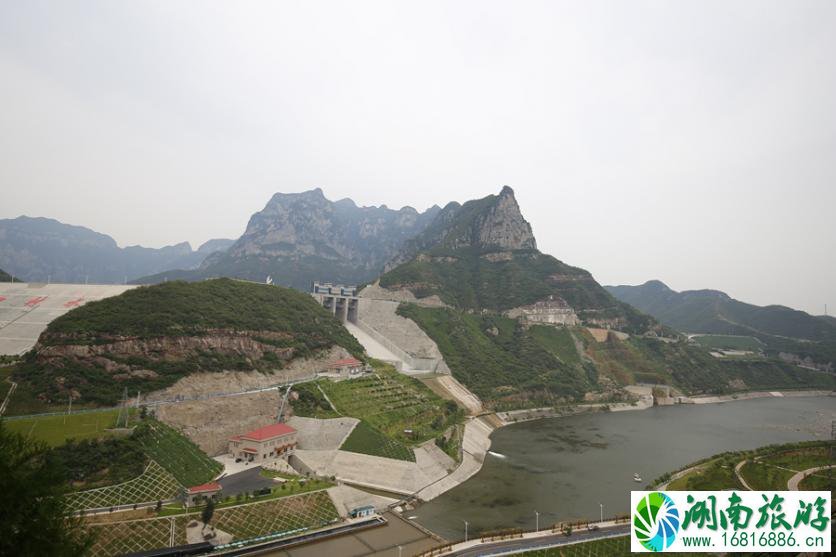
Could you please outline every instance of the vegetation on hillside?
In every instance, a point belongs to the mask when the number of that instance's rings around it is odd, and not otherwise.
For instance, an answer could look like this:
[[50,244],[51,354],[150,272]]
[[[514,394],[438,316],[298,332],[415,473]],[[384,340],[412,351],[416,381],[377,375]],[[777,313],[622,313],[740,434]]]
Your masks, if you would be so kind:
[[345,416],[357,418],[362,421],[345,442],[343,450],[414,461],[414,456],[408,447],[428,440],[441,438],[449,428],[462,420],[465,412],[453,402],[443,399],[418,380],[399,373],[390,366],[373,360],[374,372],[363,377],[336,382],[325,379],[301,384],[294,387],[299,399],[292,402],[295,415],[324,419]]
[[131,440],[139,445],[144,453],[158,463],[176,478],[182,485],[187,487],[201,484],[211,480],[224,468],[221,464],[207,455],[194,443],[188,438],[173,428],[161,422],[151,418],[147,418],[136,428]]
[[435,341],[454,375],[491,407],[500,409],[555,405],[560,402],[582,399],[584,393],[598,390],[607,383],[624,385],[638,383],[665,384],[675,386],[690,394],[710,393],[719,394],[735,391],[776,388],[792,389],[815,388],[830,389],[836,387],[836,377],[832,374],[805,369],[775,360],[761,358],[746,360],[714,359],[706,349],[683,341],[671,343],[656,339],[634,336],[622,341],[611,333],[604,342],[598,342],[582,327],[523,326],[515,320],[491,313],[476,314],[447,308],[429,308],[403,303],[397,313],[413,320]]
[[355,427],[340,447],[341,450],[400,460],[415,462],[415,456],[412,450],[402,442],[388,437],[365,421],[361,421]]
[[621,319],[625,331],[643,332],[655,324],[653,319],[616,300],[585,270],[570,266],[552,257],[533,250],[517,250],[506,260],[496,260],[477,250],[437,248],[381,276],[380,285],[386,288],[408,288],[419,298],[437,294],[446,304],[462,309],[502,311],[534,303],[551,295],[561,296],[583,319]]
[[3,495],[4,505],[0,509],[0,555],[28,555],[77,556],[86,554],[93,543],[93,538],[82,530],[80,520],[71,517],[63,493],[63,479],[60,468],[46,456],[48,449],[46,445],[8,430],[0,419],[0,491]]
[[515,320],[495,314],[473,314],[446,308],[426,308],[411,304],[402,304],[398,309],[398,313],[415,321],[438,345],[453,375],[487,403],[498,409],[510,407],[552,405],[564,400],[576,400],[582,397],[584,392],[596,389],[597,376],[595,368],[581,360],[569,331],[538,325],[527,330]]
[[308,355],[314,350],[338,344],[359,355],[362,349],[354,338],[323,308],[309,296],[291,289],[228,279],[215,279],[194,283],[176,281],[130,290],[118,296],[88,303],[59,317],[50,323],[40,341],[41,345],[64,344],[70,336],[74,343],[100,343],[109,336],[148,338],[164,336],[199,336],[216,329],[286,333],[288,337],[285,345],[296,349],[298,356]]
[[747,451],[735,451],[718,454],[687,465],[681,468],[685,473],[676,479],[670,480],[676,472],[667,473],[653,481],[650,485],[655,486],[668,482],[667,490],[716,490],[745,489],[735,473],[735,466],[746,460],[746,465],[741,467],[741,474],[748,485],[757,490],[786,490],[788,480],[797,472],[834,463],[830,458],[830,447],[833,441],[806,441],[776,445],[770,445]]
[[[307,295],[285,288],[225,279],[217,279],[196,283],[172,282],[130,290],[118,296],[86,304],[58,318],[49,325],[36,346],[17,367],[13,377],[21,384],[20,396],[47,402],[64,402],[71,394],[80,404],[111,405],[119,401],[126,386],[132,394],[165,388],[185,376],[199,371],[254,370],[269,371],[282,368],[289,359],[309,356],[335,345],[342,346],[358,357],[363,357],[363,348],[334,317]],[[146,341],[176,337],[200,337],[211,334],[227,334],[237,332],[246,334],[265,348],[261,357],[255,356],[242,347],[210,348],[197,343],[183,344],[179,352],[151,347],[117,355],[106,351],[96,356],[77,356],[73,349],[59,350],[65,345],[101,345],[127,339]]]
[[781,352],[796,354],[803,359],[808,357],[815,362],[826,364],[832,361],[836,367],[836,320],[825,319],[783,306],[775,305],[761,307],[736,300],[721,292],[713,290],[701,290],[677,292],[658,281],[650,281],[642,285],[634,286],[612,286],[606,288],[617,298],[651,315],[664,324],[682,332],[755,337],[764,344],[766,354],[775,357]]
[[49,453],[49,458],[53,459],[62,470],[71,490],[75,491],[95,488],[128,481],[142,474],[147,464],[148,458],[140,446],[130,438],[110,438],[97,440],[86,439],[78,442],[72,440],[65,444],[54,448]]
[[[114,436],[100,428],[93,432],[87,422],[108,418],[110,422],[115,421],[115,411],[82,413],[65,416],[38,416],[7,421],[6,428],[12,426],[22,434],[38,442],[49,441],[52,448],[47,454],[50,461],[65,479],[69,491],[83,491],[123,483],[142,475],[151,459],[182,486],[198,485],[214,478],[223,468],[220,464],[208,456],[188,438],[173,428],[148,416],[132,422],[133,432]],[[122,503],[146,502],[131,500]]]

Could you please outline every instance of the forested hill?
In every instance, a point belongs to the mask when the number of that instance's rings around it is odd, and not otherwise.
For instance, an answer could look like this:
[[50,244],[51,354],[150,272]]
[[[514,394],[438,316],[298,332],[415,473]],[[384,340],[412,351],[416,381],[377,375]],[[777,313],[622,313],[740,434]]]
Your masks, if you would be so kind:
[[338,321],[308,295],[286,288],[226,279],[216,279],[194,283],[172,282],[130,290],[118,296],[86,304],[54,320],[42,334],[36,346],[14,375],[41,400],[52,401],[72,396],[84,403],[110,404],[116,402],[124,387],[145,392],[169,386],[185,375],[200,371],[243,370],[277,370],[295,358],[315,355],[337,345],[357,356],[363,357],[363,349]]

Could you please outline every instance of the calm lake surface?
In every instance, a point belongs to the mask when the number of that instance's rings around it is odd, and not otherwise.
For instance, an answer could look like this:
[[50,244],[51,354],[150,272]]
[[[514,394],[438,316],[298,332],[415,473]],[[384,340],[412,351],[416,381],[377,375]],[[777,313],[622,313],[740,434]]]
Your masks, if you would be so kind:
[[[716,404],[659,407],[641,411],[591,414],[516,424],[494,431],[491,450],[481,471],[465,483],[407,514],[429,529],[451,540],[463,538],[463,520],[468,520],[470,532],[518,527],[534,528],[536,510],[540,512],[540,526],[571,518],[597,518],[600,513],[599,503],[603,503],[605,517],[629,512],[629,491],[638,489],[664,473],[705,457],[725,451],[756,448],[767,444],[829,438],[831,420],[836,419],[836,397],[788,397],[757,399]],[[633,472],[639,473],[644,481],[640,484],[633,481]]]

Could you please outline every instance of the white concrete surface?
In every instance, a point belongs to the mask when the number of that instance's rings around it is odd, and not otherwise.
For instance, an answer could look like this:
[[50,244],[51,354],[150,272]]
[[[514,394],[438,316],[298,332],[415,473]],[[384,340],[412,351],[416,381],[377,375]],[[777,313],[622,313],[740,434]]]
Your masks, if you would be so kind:
[[372,357],[392,364],[400,371],[406,373],[413,371],[409,364],[363,330],[347,320],[344,324],[346,328],[358,341],[365,349],[368,354]]
[[477,418],[469,421],[465,426],[462,461],[452,473],[421,489],[417,494],[420,499],[428,501],[459,485],[477,473],[481,468],[491,444],[490,435],[493,430],[491,426]]
[[334,451],[320,450],[296,450],[295,457],[316,474],[322,476],[333,476],[344,482],[404,495],[411,495],[424,487],[441,479],[447,472],[423,458],[418,462],[410,462],[338,450]]
[[345,417],[324,420],[320,419],[292,416],[287,423],[298,431],[298,448],[304,450],[337,450],[359,422],[357,418]]
[[396,503],[397,499],[377,495],[366,492],[347,485],[338,485],[327,490],[338,512],[342,518],[347,518],[350,511],[358,507],[373,505],[376,511],[380,513],[388,510],[389,505]]
[[357,326],[408,365],[410,369],[450,374],[450,370],[444,362],[443,357],[435,342],[414,322],[397,314],[398,302],[366,298],[360,297]]
[[20,283],[0,283],[0,355],[17,355],[22,354],[34,346],[39,336],[51,321],[67,312],[88,302],[102,299],[120,294],[138,286],[134,285],[87,285]]

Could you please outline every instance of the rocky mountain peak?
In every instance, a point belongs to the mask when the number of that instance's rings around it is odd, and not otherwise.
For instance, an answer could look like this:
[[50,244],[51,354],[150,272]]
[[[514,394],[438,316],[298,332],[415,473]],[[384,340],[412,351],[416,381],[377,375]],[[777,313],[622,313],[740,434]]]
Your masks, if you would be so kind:
[[200,270],[210,276],[235,276],[261,281],[269,274],[275,283],[307,289],[313,279],[353,283],[370,280],[378,274],[384,263],[399,251],[405,241],[423,231],[436,215],[438,208],[419,213],[411,208],[395,210],[383,206],[361,207],[348,197],[335,202],[327,199],[320,187],[300,193],[275,193],[263,210],[252,215],[245,232],[229,249],[207,257]]
[[504,186],[494,202],[487,209],[474,223],[474,232],[478,233],[474,240],[478,239],[478,244],[485,248],[498,248],[504,250],[537,249],[536,242],[530,224],[523,217],[513,191],[509,186]]

